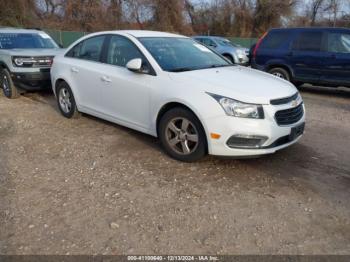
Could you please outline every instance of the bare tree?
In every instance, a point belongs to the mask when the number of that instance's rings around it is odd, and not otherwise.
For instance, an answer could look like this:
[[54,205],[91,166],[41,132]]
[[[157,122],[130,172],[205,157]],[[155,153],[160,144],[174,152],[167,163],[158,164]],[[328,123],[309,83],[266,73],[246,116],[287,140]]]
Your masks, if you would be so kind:
[[331,19],[330,19],[332,22],[332,26],[335,27],[337,22],[337,16],[340,9],[341,4],[341,0],[328,0],[326,8],[324,10],[325,12],[329,12],[330,14]]
[[293,12],[295,6],[297,2],[296,0],[256,0],[256,4],[254,18],[252,34],[254,36],[258,36],[265,32],[272,27],[280,27],[282,22],[281,18],[286,16],[290,16]]
[[310,23],[313,27],[315,24],[315,22],[321,8],[325,1],[326,0],[311,0],[310,7],[310,19],[311,21]]

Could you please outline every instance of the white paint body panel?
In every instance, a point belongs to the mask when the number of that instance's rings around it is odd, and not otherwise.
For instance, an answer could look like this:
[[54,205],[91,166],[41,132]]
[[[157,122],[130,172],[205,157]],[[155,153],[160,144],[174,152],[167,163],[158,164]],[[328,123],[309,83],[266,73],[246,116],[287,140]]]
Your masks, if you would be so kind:
[[[84,39],[101,34],[116,34],[125,36],[137,45],[154,69],[156,76],[131,72],[127,68],[73,58],[66,57],[62,54],[55,57],[51,72],[53,87],[58,80],[65,80],[72,89],[79,111],[143,132],[157,137],[157,128],[156,123],[158,114],[163,106],[172,102],[180,103],[188,107],[197,115],[205,130],[207,138],[209,154],[225,156],[252,156],[273,153],[298,141],[298,139],[290,143],[276,148],[266,149],[230,149],[226,144],[227,139],[234,134],[261,135],[269,138],[264,145],[269,145],[282,136],[288,135],[293,127],[305,122],[305,116],[299,122],[289,126],[279,127],[274,118],[275,111],[291,108],[291,105],[276,106],[270,105],[270,100],[292,96],[299,91],[290,83],[268,74],[252,69],[238,66],[200,70],[178,73],[171,73],[163,71],[147,50],[141,44],[136,37],[185,37],[166,33],[146,31],[112,31],[88,35],[72,44],[67,50]],[[217,101],[210,96],[206,92],[228,97],[247,103],[263,104],[265,119],[247,119],[227,116]],[[211,132],[221,134],[220,139],[214,140],[209,137]]]

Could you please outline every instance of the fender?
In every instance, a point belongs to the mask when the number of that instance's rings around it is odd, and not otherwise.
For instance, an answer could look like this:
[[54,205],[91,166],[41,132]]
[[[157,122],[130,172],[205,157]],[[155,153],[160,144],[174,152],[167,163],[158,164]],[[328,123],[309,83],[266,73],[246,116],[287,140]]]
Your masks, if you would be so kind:
[[10,71],[7,65],[5,64],[7,63],[5,63],[1,61],[0,60],[0,65],[1,67],[6,69]]

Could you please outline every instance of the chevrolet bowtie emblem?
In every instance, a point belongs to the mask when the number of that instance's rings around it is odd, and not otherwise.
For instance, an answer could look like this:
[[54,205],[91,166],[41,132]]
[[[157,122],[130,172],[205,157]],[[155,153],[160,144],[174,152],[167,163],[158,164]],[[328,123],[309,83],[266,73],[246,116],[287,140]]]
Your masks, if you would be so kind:
[[295,107],[298,105],[298,101],[297,100],[293,100],[291,103],[292,106]]

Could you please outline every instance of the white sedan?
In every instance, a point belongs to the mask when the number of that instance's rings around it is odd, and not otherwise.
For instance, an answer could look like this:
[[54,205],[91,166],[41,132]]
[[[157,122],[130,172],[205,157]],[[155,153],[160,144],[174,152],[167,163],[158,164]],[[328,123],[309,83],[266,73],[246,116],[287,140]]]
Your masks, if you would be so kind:
[[158,137],[167,153],[174,158],[183,161],[195,161],[208,154],[223,156],[254,156],[273,153],[298,141],[303,134],[305,123],[305,109],[301,96],[292,84],[269,74],[231,64],[226,59],[188,37],[168,33],[148,31],[110,31],[87,35],[71,45],[64,54],[55,57],[51,71],[52,85],[61,113],[68,118],[75,117],[79,111]]

